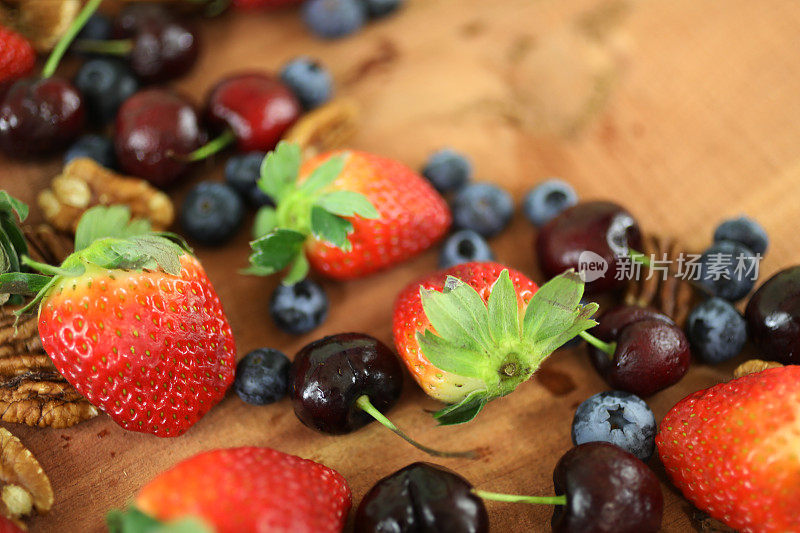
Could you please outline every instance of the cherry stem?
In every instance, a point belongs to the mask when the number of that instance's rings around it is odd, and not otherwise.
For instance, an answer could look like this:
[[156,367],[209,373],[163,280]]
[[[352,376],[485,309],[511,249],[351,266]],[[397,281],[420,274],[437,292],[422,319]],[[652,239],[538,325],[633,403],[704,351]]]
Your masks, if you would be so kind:
[[73,44],[73,49],[81,52],[123,56],[129,55],[133,47],[133,42],[131,39],[107,40],[82,39],[77,41]]
[[637,262],[647,267],[651,267],[651,262],[648,256],[641,252],[629,248],[628,253],[629,257],[635,262]]
[[87,3],[55,46],[43,68],[42,73],[42,78],[49,78],[54,74],[61,60],[72,42],[90,17],[97,9],[103,0],[89,0]]
[[356,406],[371,416],[377,421],[415,447],[428,454],[440,457],[455,457],[474,458],[476,454],[472,451],[456,452],[447,452],[436,450],[421,444],[408,436],[378,410],[371,402],[367,395],[362,395],[356,401]]
[[174,154],[170,154],[171,157],[186,162],[193,162],[202,160],[221,151],[235,142],[236,138],[232,130],[227,130],[220,135],[203,146],[188,154],[184,155]]
[[507,494],[491,492],[479,490],[472,490],[473,493],[483,499],[505,502],[520,503],[525,503],[541,505],[558,505],[565,506],[567,503],[567,495],[549,496],[528,496]]
[[617,345],[615,342],[605,342],[585,331],[579,333],[580,338],[581,337],[594,347],[604,352],[613,358]]

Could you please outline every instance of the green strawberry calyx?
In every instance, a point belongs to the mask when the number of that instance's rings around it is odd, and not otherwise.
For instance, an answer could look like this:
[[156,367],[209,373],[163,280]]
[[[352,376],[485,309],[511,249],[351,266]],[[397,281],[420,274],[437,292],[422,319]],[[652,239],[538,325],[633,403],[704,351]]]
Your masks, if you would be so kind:
[[161,521],[146,514],[134,507],[131,507],[125,511],[113,510],[109,512],[106,518],[109,533],[213,533],[214,529],[201,519],[193,517],[188,517],[166,522]]
[[257,185],[275,201],[276,207],[264,206],[257,212],[253,231],[255,239],[251,244],[250,267],[244,271],[250,274],[268,276],[289,267],[283,284],[291,285],[305,278],[309,270],[309,263],[304,253],[304,244],[311,237],[324,241],[346,252],[352,248],[348,237],[353,231],[353,223],[348,219],[356,216],[367,219],[378,219],[380,215],[374,205],[362,193],[346,190],[331,190],[330,186],[343,171],[347,156],[330,157],[316,168],[307,179],[297,182],[303,155],[299,145],[281,141],[265,158],[261,166],[261,177]]
[[124,206],[96,206],[86,211],[79,222],[75,238],[75,250],[59,267],[37,262],[24,255],[20,259],[21,264],[40,273],[18,272],[7,272],[0,275],[0,293],[15,294],[34,297],[30,303],[18,311],[18,315],[33,311],[54,285],[67,278],[80,276],[89,271],[98,271],[116,269],[136,271],[159,270],[171,275],[179,275],[181,269],[180,256],[192,252],[180,236],[165,232],[152,232],[150,223],[145,220],[131,218],[130,210]]
[[519,308],[516,291],[507,269],[502,271],[492,287],[486,304],[474,288],[455,277],[448,276],[442,291],[421,287],[420,292],[423,309],[432,327],[415,335],[422,353],[434,366],[448,373],[477,380],[483,386],[470,392],[459,402],[442,409],[433,415],[441,425],[461,424],[472,420],[490,400],[510,394],[520,384],[529,379],[550,354],[577,335],[598,324],[591,318],[599,308],[596,303],[580,304],[585,284],[574,270],[569,270],[546,283],[533,295],[522,313]]

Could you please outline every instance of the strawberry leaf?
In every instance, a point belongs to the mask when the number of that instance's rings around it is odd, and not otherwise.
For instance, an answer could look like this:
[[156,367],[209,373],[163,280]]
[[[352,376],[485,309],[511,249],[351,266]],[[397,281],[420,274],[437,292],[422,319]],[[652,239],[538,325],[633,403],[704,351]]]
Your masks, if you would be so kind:
[[448,406],[434,413],[433,415],[440,425],[453,425],[465,423],[474,419],[490,400],[488,393],[484,390],[472,391],[465,399],[456,404]]
[[315,205],[332,214],[344,217],[352,217],[357,215],[366,219],[376,219],[380,216],[377,210],[368,199],[365,195],[353,191],[345,190],[340,190],[327,193],[318,198]]
[[320,207],[314,206],[311,210],[311,230],[313,235],[318,239],[323,240],[343,250],[347,251],[351,249],[351,244],[348,239],[348,234],[353,231],[352,223],[346,219],[332,214]]
[[14,212],[19,220],[19,222],[23,222],[26,220],[29,213],[29,209],[27,205],[19,200],[11,196],[8,192],[3,190],[4,191],[0,191],[0,212],[10,213]]
[[212,529],[201,519],[190,517],[168,522],[163,522],[146,514],[135,508],[131,508],[125,511],[113,510],[109,512],[106,518],[109,533],[214,533]]
[[49,276],[37,274],[13,272],[0,274],[0,293],[11,294],[20,294],[28,296],[35,295],[48,285],[52,278]]
[[318,192],[334,182],[344,169],[345,163],[345,158],[341,156],[335,156],[328,159],[317,167],[312,173],[310,177],[303,182],[299,187],[299,191],[306,195],[312,195]]
[[121,239],[150,232],[151,228],[149,221],[141,219],[131,220],[130,209],[125,206],[114,205],[109,207],[96,206],[86,211],[82,216],[77,226],[75,240],[75,252],[80,251],[88,247],[98,239],[111,237]]
[[489,369],[489,360],[485,353],[474,351],[455,345],[427,329],[425,332],[417,333],[417,340],[424,355],[433,365],[442,370],[461,376],[479,378],[484,378],[486,373]]
[[294,189],[302,160],[302,153],[299,145],[281,141],[273,151],[269,152],[263,161],[260,170],[260,178],[257,184],[259,188],[274,199],[276,203],[281,201]]
[[303,280],[308,274],[310,267],[309,260],[300,252],[293,261],[285,278],[283,279],[282,284],[289,286],[293,285]]
[[487,302],[490,333],[494,342],[499,345],[507,339],[520,338],[519,310],[516,292],[507,270],[503,270],[494,284]]
[[256,214],[253,229],[253,233],[255,240],[275,230],[278,225],[277,213],[275,209],[268,206],[264,206],[259,209]]
[[250,257],[251,266],[256,268],[249,272],[267,275],[280,271],[290,264],[302,251],[302,247],[306,237],[301,233],[293,230],[283,229],[278,229],[250,243],[254,253]]
[[486,354],[486,347],[489,343],[488,320],[488,312],[486,306],[480,296],[472,287],[453,277],[448,277],[445,290],[441,292],[429,289],[421,288],[420,293],[423,310],[437,334],[448,340],[455,345],[474,352]]
[[575,321],[579,312],[579,305],[584,289],[584,283],[577,272],[571,269],[547,282],[537,291],[528,303],[523,323],[523,340],[531,344],[553,336],[559,333]]

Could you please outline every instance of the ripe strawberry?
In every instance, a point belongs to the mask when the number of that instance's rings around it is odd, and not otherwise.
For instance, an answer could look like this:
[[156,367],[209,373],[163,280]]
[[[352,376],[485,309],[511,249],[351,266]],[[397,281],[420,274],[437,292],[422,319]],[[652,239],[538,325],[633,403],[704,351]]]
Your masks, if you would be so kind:
[[674,406],[661,422],[659,434],[656,439],[660,458],[674,484],[699,508],[743,533],[800,531],[800,514],[797,510],[797,503],[800,498],[800,456],[798,452],[798,436],[800,429],[800,366],[785,366],[752,374],[693,393]]
[[553,351],[583,331],[597,324],[589,318],[597,311],[597,304],[580,305],[584,284],[574,271],[568,271],[537,289],[537,285],[519,272],[495,262],[462,264],[436,273],[410,284],[399,294],[394,306],[393,330],[396,349],[413,377],[428,395],[451,405],[435,414],[441,424],[463,423],[473,419],[488,401],[507,394],[530,377]]
[[332,278],[343,280],[362,277],[401,262],[427,249],[444,236],[451,223],[451,215],[444,199],[420,176],[399,162],[363,152],[343,151],[322,154],[300,165],[301,155],[299,147],[282,142],[264,161],[259,186],[276,200],[277,208],[265,207],[258,212],[255,233],[258,238],[252,245],[254,252],[251,256],[252,273],[269,275],[291,264],[291,269],[285,282],[289,284],[306,276],[310,264],[315,270]]
[[0,26],[0,83],[20,78],[28,74],[33,70],[35,62],[35,52],[30,42],[21,35],[7,28]]
[[27,309],[39,304],[38,326],[44,349],[67,380],[94,405],[105,410],[113,420],[126,429],[164,436],[176,436],[185,432],[222,398],[233,380],[235,363],[235,346],[231,330],[218,297],[199,262],[174,235],[149,233],[149,225],[140,221],[129,222],[128,208],[118,206],[111,208],[97,207],[86,212],[77,229],[75,251],[58,269],[27,260],[26,265],[52,275],[6,274],[0,276],[0,292],[39,292]]
[[[156,530],[161,521],[191,520],[199,525],[179,531],[213,531],[220,533],[268,532],[273,533],[333,533],[342,531],[351,505],[351,493],[345,479],[337,472],[321,464],[267,448],[241,447],[204,452],[183,461],[159,475],[141,489],[135,500],[136,508],[125,513],[112,513],[109,517],[110,533],[133,533]],[[198,529],[203,523],[210,529]]]
[[0,515],[0,533],[24,533],[24,530],[20,528],[17,524],[10,519],[4,516]]
[[245,9],[268,8],[285,7],[283,6],[297,5],[301,4],[304,0],[232,0],[232,5],[236,8]]

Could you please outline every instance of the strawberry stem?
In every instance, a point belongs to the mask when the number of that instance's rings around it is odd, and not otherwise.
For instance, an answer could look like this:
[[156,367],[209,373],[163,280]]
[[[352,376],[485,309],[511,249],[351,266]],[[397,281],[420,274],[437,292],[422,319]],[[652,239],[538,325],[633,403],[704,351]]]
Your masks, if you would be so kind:
[[132,52],[134,42],[130,39],[107,40],[82,39],[75,42],[72,47],[73,49],[81,52],[121,56],[126,56]]
[[441,457],[455,457],[474,458],[476,454],[472,451],[456,452],[448,452],[436,450],[421,444],[411,438],[401,430],[378,410],[371,402],[367,395],[362,395],[357,399],[356,404],[359,408],[371,416],[385,427],[393,432],[415,447],[430,455]]
[[233,130],[226,130],[217,137],[213,139],[203,146],[188,154],[183,155],[171,153],[169,157],[186,162],[194,162],[203,160],[223,150],[235,142],[236,138]]
[[60,62],[70,45],[87,21],[100,5],[103,0],[89,0],[87,3],[55,46],[43,68],[42,73],[42,78],[49,78],[54,74]]
[[567,495],[547,496],[530,496],[506,494],[479,490],[473,490],[472,493],[483,499],[505,502],[520,503],[526,503],[540,505],[558,505],[565,506],[567,503]]
[[608,357],[613,357],[616,350],[617,344],[614,342],[609,343],[601,340],[587,332],[585,331],[579,333],[580,338],[581,337],[594,347],[604,352],[610,356]]

